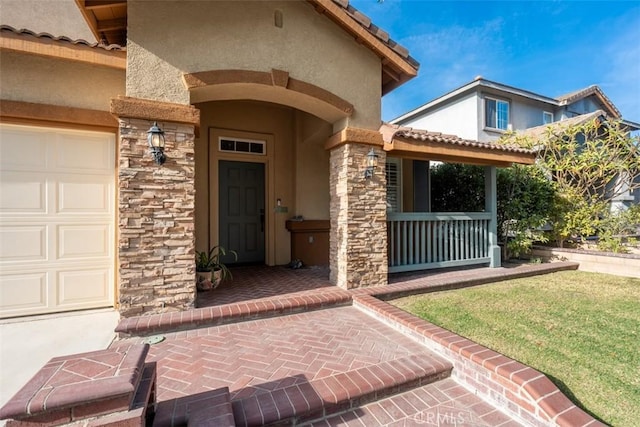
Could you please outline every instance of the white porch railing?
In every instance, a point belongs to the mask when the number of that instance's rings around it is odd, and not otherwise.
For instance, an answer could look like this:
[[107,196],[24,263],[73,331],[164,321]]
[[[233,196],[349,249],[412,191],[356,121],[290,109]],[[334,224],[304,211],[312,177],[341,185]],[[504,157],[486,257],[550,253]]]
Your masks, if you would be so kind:
[[387,219],[389,273],[486,263],[490,262],[489,243],[489,225],[491,217],[491,213],[388,213]]

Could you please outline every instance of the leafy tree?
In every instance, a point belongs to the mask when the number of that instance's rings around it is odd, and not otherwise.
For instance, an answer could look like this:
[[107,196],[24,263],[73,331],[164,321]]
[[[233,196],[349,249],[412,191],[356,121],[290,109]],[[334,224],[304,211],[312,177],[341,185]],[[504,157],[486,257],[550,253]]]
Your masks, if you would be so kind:
[[548,127],[542,135],[513,134],[505,136],[500,142],[515,144],[528,148],[534,148],[539,150],[538,168],[553,182],[558,194],[551,215],[556,239],[561,246],[564,240],[573,236],[583,238],[602,231],[613,222],[604,220],[609,217],[611,202],[620,196],[640,189],[640,142],[638,137],[632,137],[619,121],[603,121],[595,119],[581,124],[570,126],[553,125]]
[[549,220],[554,208],[554,203],[556,194],[553,185],[536,166],[515,165],[509,168],[498,170],[497,189],[497,211],[498,231],[504,245],[503,248],[505,260],[529,252],[534,242],[546,242],[547,238],[541,229]]
[[[548,220],[553,208],[555,194],[552,183],[536,167],[519,165],[504,169],[498,169],[497,180],[497,211],[498,233],[505,252],[505,259],[528,252],[533,242],[546,240],[540,229]],[[484,167],[444,163],[431,168],[432,210],[436,212],[476,212],[484,210],[485,197],[484,190]]]
[[484,188],[484,168],[480,166],[476,166],[452,163],[442,163],[432,167],[430,172],[431,186],[431,210],[434,212],[479,212],[483,210],[485,201]]
[[628,252],[624,239],[628,245],[633,245],[637,244],[637,239],[630,237],[625,237],[637,234],[640,223],[640,205],[636,204],[631,207],[627,210],[619,212],[610,213],[602,219],[601,230],[598,237],[598,248],[603,251],[620,252]]

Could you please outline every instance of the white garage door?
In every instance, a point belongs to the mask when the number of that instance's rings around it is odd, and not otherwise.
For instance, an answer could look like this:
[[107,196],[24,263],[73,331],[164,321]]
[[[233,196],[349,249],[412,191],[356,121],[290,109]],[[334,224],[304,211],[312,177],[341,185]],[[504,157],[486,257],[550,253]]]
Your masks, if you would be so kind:
[[115,139],[114,134],[0,124],[0,317],[8,317],[112,306],[114,298],[114,261]]

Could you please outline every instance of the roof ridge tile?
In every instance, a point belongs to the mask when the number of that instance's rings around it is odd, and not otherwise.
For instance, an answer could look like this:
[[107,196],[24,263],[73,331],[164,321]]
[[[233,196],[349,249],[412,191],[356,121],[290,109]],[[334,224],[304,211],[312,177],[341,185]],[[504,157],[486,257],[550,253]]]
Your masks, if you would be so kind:
[[411,57],[408,49],[391,38],[388,32],[373,24],[371,18],[354,7],[350,5],[349,0],[330,0],[335,4],[342,8],[345,12],[350,17],[371,34],[386,45],[397,54],[401,56],[405,60],[415,68],[419,68],[419,63],[415,58]]

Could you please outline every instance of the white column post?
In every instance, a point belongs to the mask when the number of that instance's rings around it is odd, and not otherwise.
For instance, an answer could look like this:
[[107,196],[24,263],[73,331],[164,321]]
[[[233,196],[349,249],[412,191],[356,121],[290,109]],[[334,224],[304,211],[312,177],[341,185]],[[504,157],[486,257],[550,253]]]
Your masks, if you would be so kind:
[[491,214],[488,232],[489,239],[488,246],[489,244],[490,267],[495,268],[501,266],[501,251],[498,245],[497,224],[497,175],[495,166],[485,166],[485,211]]

